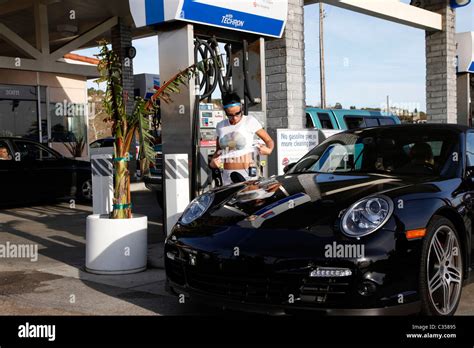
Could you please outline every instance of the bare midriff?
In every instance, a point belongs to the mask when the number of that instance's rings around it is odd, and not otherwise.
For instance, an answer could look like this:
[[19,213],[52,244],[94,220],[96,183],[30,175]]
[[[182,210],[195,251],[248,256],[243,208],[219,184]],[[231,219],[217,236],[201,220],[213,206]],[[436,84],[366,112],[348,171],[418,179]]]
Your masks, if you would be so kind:
[[250,166],[252,162],[252,154],[248,154],[242,156],[233,158],[225,159],[224,162],[224,169],[229,170],[235,170],[248,169]]

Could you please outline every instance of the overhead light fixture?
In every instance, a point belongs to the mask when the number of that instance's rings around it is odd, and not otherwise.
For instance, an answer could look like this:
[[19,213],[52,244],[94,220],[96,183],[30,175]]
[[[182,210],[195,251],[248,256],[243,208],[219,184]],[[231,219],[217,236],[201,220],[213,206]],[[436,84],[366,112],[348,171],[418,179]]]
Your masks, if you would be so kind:
[[65,38],[77,35],[78,31],[78,27],[76,25],[68,24],[60,24],[62,25],[57,25],[57,31],[61,36]]

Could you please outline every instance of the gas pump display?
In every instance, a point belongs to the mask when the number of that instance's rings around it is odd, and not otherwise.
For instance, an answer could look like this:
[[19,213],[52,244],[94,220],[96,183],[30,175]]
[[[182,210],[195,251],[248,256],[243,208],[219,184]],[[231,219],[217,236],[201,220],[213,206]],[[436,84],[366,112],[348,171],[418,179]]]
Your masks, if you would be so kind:
[[200,129],[199,134],[199,147],[198,145],[199,153],[199,191],[206,191],[216,184],[217,177],[217,173],[213,174],[213,170],[209,166],[210,161],[215,152],[216,146],[216,125],[224,119],[224,112],[222,109],[211,103],[203,103],[199,105],[199,125]]

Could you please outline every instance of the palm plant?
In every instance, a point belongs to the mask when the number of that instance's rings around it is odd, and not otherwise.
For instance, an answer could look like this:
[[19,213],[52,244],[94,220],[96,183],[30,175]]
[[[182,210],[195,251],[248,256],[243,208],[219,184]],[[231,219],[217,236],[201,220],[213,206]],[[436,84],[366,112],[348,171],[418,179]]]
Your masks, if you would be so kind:
[[130,186],[130,176],[128,165],[130,158],[129,150],[134,136],[139,134],[140,156],[142,173],[154,161],[155,153],[153,149],[153,138],[150,131],[149,116],[155,113],[158,106],[157,101],[160,99],[168,103],[171,99],[171,93],[180,93],[180,85],[186,85],[190,78],[194,76],[197,70],[197,66],[193,65],[179,72],[160,87],[148,102],[141,98],[136,98],[132,114],[127,114],[125,107],[128,101],[128,96],[124,94],[122,83],[122,70],[120,61],[115,52],[108,47],[106,41],[99,42],[101,47],[100,52],[97,56],[100,60],[98,67],[101,76],[96,83],[106,82],[106,91],[104,97],[104,107],[112,126],[112,134],[115,138],[114,149],[114,190],[113,209],[110,218],[117,219],[127,219],[132,217]]
[[86,144],[86,140],[85,137],[80,136],[75,142],[70,142],[66,143],[65,141],[64,145],[72,157],[81,157]]

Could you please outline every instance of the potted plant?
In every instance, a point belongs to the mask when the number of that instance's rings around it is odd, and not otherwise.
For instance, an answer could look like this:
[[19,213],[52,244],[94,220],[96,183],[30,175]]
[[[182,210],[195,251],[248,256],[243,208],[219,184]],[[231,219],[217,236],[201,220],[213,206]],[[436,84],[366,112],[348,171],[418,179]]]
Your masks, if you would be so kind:
[[179,93],[179,87],[184,84],[194,75],[196,67],[192,66],[178,73],[159,88],[148,102],[140,98],[136,98],[132,114],[127,114],[125,108],[128,98],[123,92],[121,64],[117,55],[107,46],[107,42],[100,41],[101,50],[97,56],[100,60],[98,67],[101,76],[96,82],[106,82],[106,91],[104,97],[104,108],[108,115],[115,141],[113,161],[114,173],[114,187],[113,210],[110,215],[91,215],[87,217],[86,232],[86,270],[93,273],[102,274],[125,274],[139,272],[146,269],[147,259],[147,216],[133,214],[130,190],[130,176],[128,165],[130,158],[129,149],[134,136],[139,134],[140,143],[140,159],[142,174],[148,168],[150,163],[154,160],[153,139],[150,133],[148,117],[156,111],[158,98],[169,102],[171,93]]

